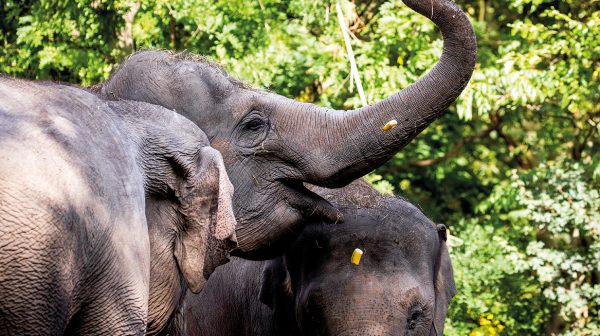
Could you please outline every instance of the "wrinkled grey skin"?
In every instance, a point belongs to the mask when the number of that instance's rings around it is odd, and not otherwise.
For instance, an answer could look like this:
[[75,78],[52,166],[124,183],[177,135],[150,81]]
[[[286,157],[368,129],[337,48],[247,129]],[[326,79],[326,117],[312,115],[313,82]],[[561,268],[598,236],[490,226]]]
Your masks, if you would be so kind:
[[141,335],[167,326],[180,303],[180,298],[188,287],[197,293],[216,266],[226,262],[226,255],[234,244],[234,220],[231,200],[233,191],[219,153],[210,146],[204,133],[188,120],[161,107],[139,102],[106,102],[79,88],[47,83],[36,83],[0,77],[0,335]]
[[[235,188],[234,207],[238,224],[236,231],[241,255],[251,258],[263,258],[279,254],[283,246],[301,230],[300,224],[309,214],[321,214],[335,221],[339,214],[320,197],[304,188],[302,182],[329,187],[341,187],[383,164],[444,112],[465,87],[473,71],[476,53],[476,42],[472,27],[466,15],[451,0],[403,0],[409,7],[431,19],[440,29],[444,36],[444,49],[439,63],[422,79],[390,97],[374,105],[350,111],[333,110],[291,100],[271,92],[249,88],[231,77],[223,70],[210,62],[184,54],[173,54],[162,51],[146,51],[137,53],[126,60],[104,85],[96,88],[101,95],[110,99],[120,98],[148,102],[173,109],[191,120],[207,133],[210,142],[223,156],[228,174]],[[392,119],[398,120],[398,126],[387,133],[381,129]]]
[[[250,261],[237,258],[216,269],[201,293],[186,295],[184,313],[188,335],[222,336],[261,335],[359,335],[363,336],[400,335],[443,335],[444,320],[449,302],[456,292],[450,260],[445,244],[446,230],[443,225],[435,225],[416,207],[403,199],[383,198],[361,180],[339,190],[318,189],[318,193],[340,208],[346,220],[336,224],[324,222],[317,219],[309,220],[298,238],[287,250],[284,256],[266,261]],[[365,252],[358,266],[351,264],[350,259],[354,248],[360,248]]]

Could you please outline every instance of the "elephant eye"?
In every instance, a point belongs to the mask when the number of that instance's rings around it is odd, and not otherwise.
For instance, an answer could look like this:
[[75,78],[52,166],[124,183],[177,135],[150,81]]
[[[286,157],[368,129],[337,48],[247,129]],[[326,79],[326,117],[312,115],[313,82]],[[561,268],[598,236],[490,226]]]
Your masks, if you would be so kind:
[[241,147],[246,148],[254,148],[263,142],[266,138],[270,130],[270,120],[256,111],[251,111],[236,128],[235,136],[237,140],[237,144]]
[[263,127],[266,126],[266,122],[263,120],[259,118],[254,118],[245,123],[244,127],[248,130],[255,131],[259,130]]
[[407,325],[408,329],[415,329],[419,321],[424,314],[423,310],[420,308],[413,308],[411,312],[409,314],[407,318]]
[[417,331],[427,327],[432,317],[432,310],[430,305],[422,301],[419,301],[408,310],[406,317],[406,329],[416,333]]

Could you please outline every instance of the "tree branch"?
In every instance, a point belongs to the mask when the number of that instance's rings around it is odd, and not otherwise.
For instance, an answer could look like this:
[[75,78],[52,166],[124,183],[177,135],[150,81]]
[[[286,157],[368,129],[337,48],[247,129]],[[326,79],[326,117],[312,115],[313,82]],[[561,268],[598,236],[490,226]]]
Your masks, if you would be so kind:
[[[500,138],[507,144],[508,151],[512,153],[519,145],[515,140],[503,131],[501,126],[502,122],[502,117],[496,114],[490,113],[490,118],[495,126],[494,126],[497,133]],[[513,156],[513,161],[520,167],[526,169],[530,169],[533,165],[532,161],[528,158],[526,154],[521,155],[517,153]]]
[[586,134],[584,134],[585,124],[584,122],[584,127],[580,128],[575,127],[577,131],[575,138],[575,143],[572,150],[572,159],[576,161],[580,161],[588,141],[594,133],[598,132],[599,123],[594,122],[595,116],[596,115],[592,113],[587,120],[587,124],[592,125]]

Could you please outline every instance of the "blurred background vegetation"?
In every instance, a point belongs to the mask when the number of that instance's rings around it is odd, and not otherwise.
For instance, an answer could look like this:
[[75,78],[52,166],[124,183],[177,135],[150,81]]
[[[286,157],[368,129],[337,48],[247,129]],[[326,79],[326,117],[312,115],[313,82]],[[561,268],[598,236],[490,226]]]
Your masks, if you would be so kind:
[[[459,293],[451,306],[446,335],[600,335],[600,155],[598,151],[600,126],[600,0],[457,0],[471,18],[478,38],[478,63],[470,85],[449,111],[386,165],[367,177],[381,191],[402,194],[420,205],[433,220],[448,224],[452,235],[450,242]],[[105,80],[126,55],[143,47],[190,51],[212,57],[243,81],[301,100],[337,108],[351,108],[361,106],[338,21],[335,2],[310,0],[143,0],[5,0],[0,3],[0,72],[15,77],[65,81],[86,86]],[[340,1],[368,103],[372,103],[414,82],[437,61],[442,49],[440,34],[431,22],[409,10],[400,0]]]

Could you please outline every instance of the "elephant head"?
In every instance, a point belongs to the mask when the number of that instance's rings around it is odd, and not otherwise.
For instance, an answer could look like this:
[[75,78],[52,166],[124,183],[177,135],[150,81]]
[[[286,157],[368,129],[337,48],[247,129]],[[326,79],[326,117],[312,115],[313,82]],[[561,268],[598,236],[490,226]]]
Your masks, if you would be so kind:
[[[444,321],[449,303],[456,292],[450,260],[446,246],[446,227],[440,224],[436,226],[414,206],[402,199],[389,199],[374,208],[348,208],[342,210],[347,219],[343,224],[314,223],[308,224],[283,257],[269,260],[264,267],[260,296],[261,301],[273,309],[276,328],[286,330],[295,325],[299,335],[443,335]],[[350,262],[354,248],[359,248],[364,252],[357,265]]]
[[197,294],[216,267],[227,262],[228,253],[236,246],[235,229],[236,223],[232,205],[233,187],[228,178],[220,152],[211,147],[205,134],[189,120],[162,107],[146,103],[126,101],[118,101],[107,103],[124,121],[137,148],[137,160],[143,174],[146,193],[145,209],[150,242],[150,284],[148,334],[157,334],[176,327],[169,325],[175,322],[181,300],[188,288]]
[[[184,300],[185,332],[190,335],[366,335],[374,336],[395,335],[443,335],[444,320],[449,303],[456,292],[451,263],[446,245],[446,229],[444,225],[436,225],[416,207],[404,199],[383,197],[365,182],[358,180],[345,187],[338,189],[310,188],[340,209],[346,218],[345,222],[336,224],[313,217],[308,219],[303,231],[288,247],[284,255],[267,261],[254,261],[237,258],[217,269],[202,292],[196,295],[187,294]],[[352,257],[357,247],[364,252],[358,261]]]
[[[280,251],[286,237],[295,235],[302,220],[308,214],[319,213],[333,219],[338,215],[322,198],[304,188],[302,182],[331,187],[340,187],[378,167],[389,159],[446,110],[464,88],[471,75],[475,64],[476,42],[472,27],[466,15],[451,0],[403,0],[408,6],[435,22],[444,36],[444,49],[439,63],[420,80],[388,98],[371,106],[349,111],[333,110],[295,101],[270,92],[253,89],[232,78],[220,67],[202,58],[160,51],[144,51],[131,55],[99,90],[105,98],[145,101],[172,109],[192,120],[207,134],[212,146],[221,152],[230,178],[236,189],[234,204],[238,226],[236,231],[240,250],[247,256],[264,257]],[[398,126],[386,132],[381,129],[392,119],[397,120]]]

